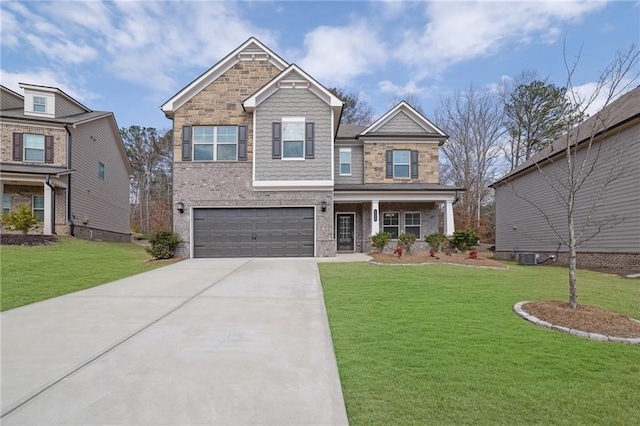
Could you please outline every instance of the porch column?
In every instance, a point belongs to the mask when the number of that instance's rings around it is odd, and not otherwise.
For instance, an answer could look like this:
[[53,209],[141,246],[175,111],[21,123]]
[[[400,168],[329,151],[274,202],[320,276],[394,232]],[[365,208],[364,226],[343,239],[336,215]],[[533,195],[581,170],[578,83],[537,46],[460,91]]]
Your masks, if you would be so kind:
[[379,200],[373,200],[371,203],[372,207],[371,214],[371,235],[374,235],[380,232],[380,217],[379,204]]
[[53,191],[45,182],[44,187],[44,224],[43,235],[52,235],[53,225],[52,215],[53,209]]
[[453,202],[448,200],[445,203],[445,217],[444,232],[446,236],[453,236],[453,232],[455,231],[454,223],[453,206]]

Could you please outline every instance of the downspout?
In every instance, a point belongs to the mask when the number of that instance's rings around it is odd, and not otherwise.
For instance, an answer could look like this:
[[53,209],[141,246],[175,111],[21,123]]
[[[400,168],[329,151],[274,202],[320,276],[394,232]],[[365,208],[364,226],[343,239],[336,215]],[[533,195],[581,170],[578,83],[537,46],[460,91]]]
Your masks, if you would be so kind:
[[[74,236],[74,224],[72,215],[71,206],[71,172],[67,176],[66,204],[67,216],[68,223],[70,224],[70,235]],[[68,128],[69,124],[65,124],[64,126],[67,133],[67,169],[71,169],[72,159],[72,135]]]
[[51,213],[52,227],[52,234],[56,234],[55,229],[55,199],[56,197],[55,188],[51,185],[50,180],[50,176],[52,175],[47,174],[46,180],[45,183],[51,189],[52,193],[52,209]]

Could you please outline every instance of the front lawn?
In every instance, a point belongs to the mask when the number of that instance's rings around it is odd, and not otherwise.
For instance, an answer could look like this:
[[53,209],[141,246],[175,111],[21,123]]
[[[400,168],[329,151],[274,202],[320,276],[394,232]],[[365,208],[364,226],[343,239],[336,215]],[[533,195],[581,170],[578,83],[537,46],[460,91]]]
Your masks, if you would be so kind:
[[[593,341],[540,328],[516,316],[511,309],[516,302],[527,300],[566,300],[568,296],[567,269],[551,267],[527,267],[512,265],[505,271],[453,266],[382,266],[363,263],[322,263],[319,267],[349,420],[351,425],[470,424],[637,424],[640,414],[640,346]],[[578,274],[579,301],[640,318],[640,281],[582,270]]]
[[60,237],[57,244],[30,247],[22,246],[0,246],[0,307],[2,311],[84,289],[146,271],[164,265],[160,262],[149,262],[150,258],[142,246],[132,244],[89,241],[71,238]]

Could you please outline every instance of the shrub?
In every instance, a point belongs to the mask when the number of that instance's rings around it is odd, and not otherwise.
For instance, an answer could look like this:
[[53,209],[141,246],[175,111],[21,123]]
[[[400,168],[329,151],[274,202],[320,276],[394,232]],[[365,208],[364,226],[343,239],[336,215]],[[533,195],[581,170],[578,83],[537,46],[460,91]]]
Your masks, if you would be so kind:
[[131,226],[131,232],[134,233],[141,233],[141,229],[139,225],[135,225],[135,224]]
[[168,259],[174,257],[176,249],[179,243],[179,239],[176,234],[168,231],[158,231],[153,233],[149,239],[150,246],[146,247],[146,251],[155,259]]
[[0,222],[3,226],[7,226],[12,229],[22,231],[25,235],[30,228],[38,223],[39,221],[36,215],[32,212],[31,207],[25,204],[19,204],[16,210],[2,216]]
[[412,245],[414,244],[417,238],[415,234],[409,233],[403,233],[399,235],[398,240],[398,245],[402,247],[409,253]]
[[431,247],[437,251],[441,251],[443,246],[449,241],[445,235],[441,233],[434,233],[425,237],[425,242]]
[[453,236],[452,243],[457,249],[464,252],[468,250],[472,247],[477,245],[479,238],[479,234],[475,230],[471,229],[455,231]]
[[390,233],[386,232],[378,232],[378,233],[372,236],[371,237],[372,244],[377,248],[380,253],[382,253],[384,249],[387,245],[391,239],[392,235]]

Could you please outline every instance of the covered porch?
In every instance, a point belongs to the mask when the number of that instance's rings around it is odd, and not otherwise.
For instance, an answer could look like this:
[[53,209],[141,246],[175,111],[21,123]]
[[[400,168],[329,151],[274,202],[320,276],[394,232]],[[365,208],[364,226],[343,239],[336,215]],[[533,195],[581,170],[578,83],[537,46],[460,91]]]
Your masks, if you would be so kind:
[[398,235],[406,232],[416,235],[416,243],[411,250],[418,251],[427,251],[428,247],[423,238],[440,230],[440,211],[444,209],[442,228],[446,236],[451,236],[455,230],[453,210],[453,205],[456,201],[459,188],[450,187],[436,184],[366,184],[362,185],[336,185],[334,190],[335,234],[338,253],[358,252],[367,254],[371,249],[370,236],[382,231],[389,232],[393,237],[388,249],[393,251]]
[[0,188],[2,192],[2,202],[3,214],[16,210],[20,204],[25,204],[31,207],[32,211],[41,221],[41,231],[43,235],[51,235],[57,233],[67,233],[68,177],[72,170],[60,167],[3,163],[0,166]]

